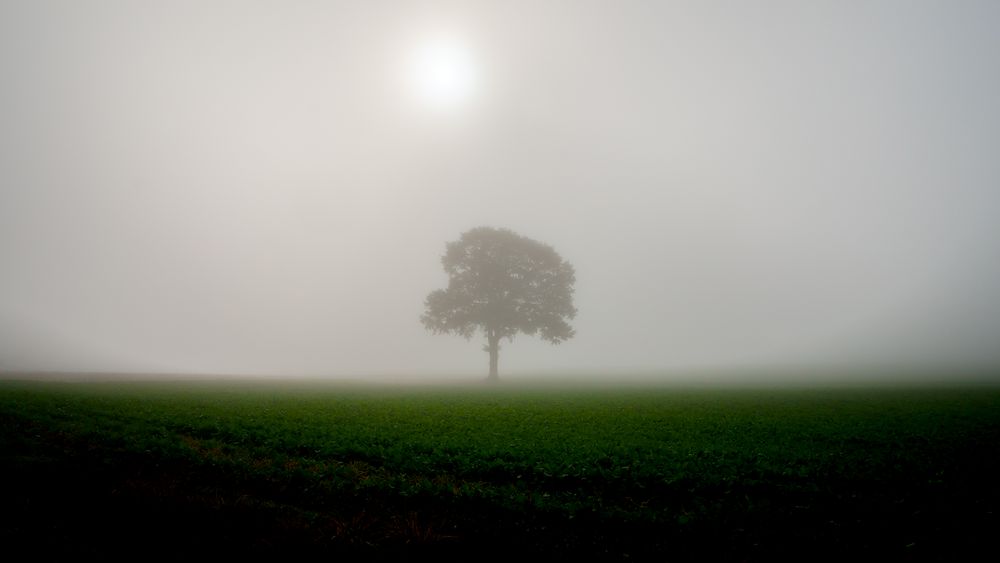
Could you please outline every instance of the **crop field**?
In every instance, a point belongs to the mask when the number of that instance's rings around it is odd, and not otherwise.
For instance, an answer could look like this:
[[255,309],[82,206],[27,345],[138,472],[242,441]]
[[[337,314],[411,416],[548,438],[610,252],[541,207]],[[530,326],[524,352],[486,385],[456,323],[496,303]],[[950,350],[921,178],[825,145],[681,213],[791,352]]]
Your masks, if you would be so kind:
[[336,557],[495,559],[532,555],[558,559],[661,560],[809,560],[867,556],[893,560],[955,559],[981,548],[996,555],[996,534],[1000,529],[1000,386],[745,388],[546,386],[367,386],[342,383],[270,382],[57,382],[0,381],[0,540],[7,550],[21,549],[39,558]]

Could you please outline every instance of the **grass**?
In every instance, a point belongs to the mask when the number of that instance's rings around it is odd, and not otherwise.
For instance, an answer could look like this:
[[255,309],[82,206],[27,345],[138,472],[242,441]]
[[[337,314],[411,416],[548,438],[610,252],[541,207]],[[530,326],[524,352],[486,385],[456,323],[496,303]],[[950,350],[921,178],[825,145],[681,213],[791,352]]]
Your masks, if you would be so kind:
[[768,388],[739,389],[488,386],[459,389],[443,387],[370,387],[344,384],[255,382],[163,382],[69,383],[0,381],[0,497],[4,505],[0,542],[44,556],[126,558],[142,552],[168,558],[213,555],[259,558],[280,555],[466,559],[538,554],[561,559],[838,559],[857,555],[899,560],[950,559],[992,547],[1000,489],[1000,387]]

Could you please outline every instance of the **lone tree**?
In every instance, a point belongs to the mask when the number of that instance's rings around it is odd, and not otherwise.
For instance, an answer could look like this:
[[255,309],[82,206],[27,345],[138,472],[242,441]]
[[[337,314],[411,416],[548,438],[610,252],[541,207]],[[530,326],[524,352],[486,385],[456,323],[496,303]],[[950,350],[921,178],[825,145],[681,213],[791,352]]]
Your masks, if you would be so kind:
[[544,340],[557,344],[572,337],[575,332],[566,320],[573,319],[576,313],[572,299],[575,270],[549,246],[505,229],[479,227],[463,233],[459,240],[448,243],[442,262],[449,279],[448,288],[431,292],[425,300],[426,310],[420,318],[425,327],[435,333],[454,333],[469,339],[480,329],[486,338],[490,361],[489,381],[498,379],[498,356],[500,339],[512,340],[517,333],[540,336]]

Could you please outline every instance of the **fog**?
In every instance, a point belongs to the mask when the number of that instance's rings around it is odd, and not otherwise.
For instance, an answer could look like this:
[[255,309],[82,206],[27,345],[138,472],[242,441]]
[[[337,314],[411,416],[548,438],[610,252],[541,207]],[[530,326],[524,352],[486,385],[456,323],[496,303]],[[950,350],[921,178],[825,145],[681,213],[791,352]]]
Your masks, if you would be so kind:
[[[503,227],[550,245],[576,268],[574,338],[557,346],[520,336],[500,352],[500,373],[666,373],[697,369],[764,371],[773,368],[948,370],[1000,366],[1000,4],[991,1],[805,2],[146,2],[7,1],[0,10],[0,371],[50,370],[212,374],[485,376],[483,339],[430,334],[419,321],[427,294],[448,284],[440,260],[446,244],[477,225]],[[421,87],[412,61],[435,40],[457,46],[464,68],[445,97]]]

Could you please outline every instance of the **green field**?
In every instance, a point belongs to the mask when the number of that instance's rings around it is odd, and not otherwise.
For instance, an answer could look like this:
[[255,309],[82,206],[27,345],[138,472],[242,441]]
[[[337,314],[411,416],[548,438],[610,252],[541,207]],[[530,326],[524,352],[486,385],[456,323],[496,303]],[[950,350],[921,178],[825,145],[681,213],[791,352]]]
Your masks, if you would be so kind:
[[0,381],[0,499],[3,505],[0,538],[7,550],[26,549],[37,556],[127,558],[326,556],[410,558],[489,559],[536,554],[557,558],[687,560],[839,559],[864,555],[897,560],[952,559],[980,548],[996,553],[994,534],[1000,530],[1000,386],[954,386],[703,389],[677,386],[610,388],[594,386],[365,386],[340,383],[216,382],[105,382],[73,383]]

